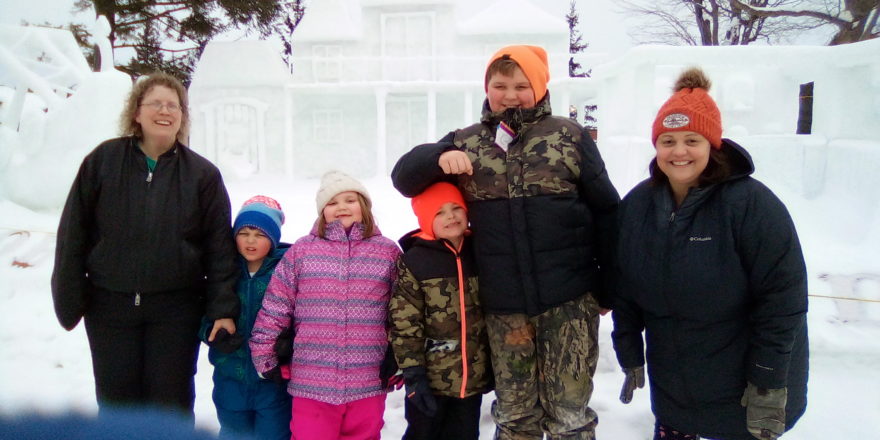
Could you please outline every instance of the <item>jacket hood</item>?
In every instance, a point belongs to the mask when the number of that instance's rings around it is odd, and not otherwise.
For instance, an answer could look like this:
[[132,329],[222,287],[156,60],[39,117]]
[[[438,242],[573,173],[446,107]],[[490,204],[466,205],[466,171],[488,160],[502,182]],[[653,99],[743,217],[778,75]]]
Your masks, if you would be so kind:
[[[676,208],[668,183],[660,186],[654,186],[654,191],[658,206],[665,207],[657,213],[662,218],[667,218],[669,211],[677,211],[679,216],[685,216],[693,212],[707,200],[711,194],[715,193],[719,187],[726,183],[747,177],[754,172],[754,165],[750,155],[743,147],[729,139],[722,139],[721,150],[727,154],[730,168],[730,175],[721,182],[690,188],[687,196],[680,207]],[[644,182],[649,185],[650,178]]]
[[729,181],[748,176],[754,173],[755,169],[753,161],[749,153],[741,146],[732,140],[723,138],[721,150],[727,152],[730,159],[731,175],[725,180]]

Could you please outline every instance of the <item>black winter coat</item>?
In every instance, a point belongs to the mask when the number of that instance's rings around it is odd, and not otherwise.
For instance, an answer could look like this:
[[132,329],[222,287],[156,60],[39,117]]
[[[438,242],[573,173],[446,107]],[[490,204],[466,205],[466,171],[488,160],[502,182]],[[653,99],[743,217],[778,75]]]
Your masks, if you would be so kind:
[[144,154],[132,136],[105,141],[86,156],[73,183],[59,224],[52,284],[55,311],[60,323],[69,330],[75,327],[87,308],[91,286],[111,291],[131,293],[145,293],[186,289],[194,294],[205,295],[207,303],[206,314],[210,320],[238,317],[239,306],[234,287],[237,275],[234,244],[231,238],[231,212],[229,198],[218,169],[207,160],[179,143],[159,157],[154,172],[149,172]]
[[[493,379],[489,351],[489,344],[483,314],[478,297],[477,276],[469,238],[465,238],[461,249],[456,252],[448,240],[428,240],[418,236],[420,229],[407,234],[399,240],[403,253],[398,261],[398,275],[389,304],[390,335],[389,341],[401,368],[422,366],[426,368],[430,386],[434,394],[457,398],[463,398],[487,392],[492,389]],[[466,370],[462,361],[466,350]]]
[[[604,294],[619,195],[609,179],[598,149],[585,129],[570,119],[550,115],[549,93],[535,108],[523,110],[517,117],[521,127],[506,152],[494,144],[496,129],[503,115],[491,112],[485,102],[481,122],[449,134],[436,143],[417,146],[399,159],[392,172],[393,185],[405,196],[414,196],[436,181],[447,180],[459,186],[467,203],[478,267],[481,303],[485,312],[500,314],[523,313],[533,316],[591,292],[602,305],[609,305]],[[438,164],[440,154],[455,149],[465,152],[473,162],[474,175],[446,176]]]
[[748,439],[745,410],[740,403],[747,381],[764,388],[787,388],[786,427],[791,428],[805,410],[808,369],[807,313],[807,282],[805,264],[794,225],[783,203],[765,186],[749,176],[754,170],[749,154],[741,147],[725,138],[723,148],[731,155],[734,175],[722,183],[691,189],[677,210],[668,186],[656,186],[644,181],[624,198],[619,210],[618,281],[613,314],[613,341],[620,365],[626,369],[647,363],[653,412],[661,422],[684,432],[719,439]]

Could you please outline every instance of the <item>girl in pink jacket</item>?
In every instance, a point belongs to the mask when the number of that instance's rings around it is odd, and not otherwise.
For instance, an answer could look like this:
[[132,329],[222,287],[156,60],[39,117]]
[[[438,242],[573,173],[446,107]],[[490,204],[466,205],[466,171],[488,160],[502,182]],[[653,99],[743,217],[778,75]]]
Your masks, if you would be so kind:
[[257,371],[265,377],[281,376],[273,346],[282,330],[292,326],[294,337],[288,391],[293,397],[291,427],[292,439],[326,440],[345,439],[379,439],[383,421],[386,391],[380,383],[379,370],[387,348],[387,308],[400,250],[393,241],[381,235],[373,219],[369,194],[360,182],[342,172],[332,171],[324,175],[316,199],[319,216],[310,234],[297,240],[278,265],[268,287],[250,339],[253,362]]

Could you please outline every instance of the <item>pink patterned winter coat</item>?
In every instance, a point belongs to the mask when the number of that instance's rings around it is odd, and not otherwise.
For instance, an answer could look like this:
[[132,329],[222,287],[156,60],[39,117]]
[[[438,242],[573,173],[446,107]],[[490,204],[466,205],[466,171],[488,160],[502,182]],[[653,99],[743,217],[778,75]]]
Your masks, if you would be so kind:
[[278,265],[268,287],[250,339],[253,363],[258,372],[265,373],[277,365],[273,345],[279,333],[293,322],[294,329],[293,354],[288,392],[292,395],[337,405],[383,394],[378,373],[387,347],[387,312],[391,289],[396,273],[396,260],[400,252],[396,244],[374,228],[375,235],[363,239],[363,225],[355,223],[347,235],[339,221],[326,225],[326,238],[317,237],[317,228],[295,242]]

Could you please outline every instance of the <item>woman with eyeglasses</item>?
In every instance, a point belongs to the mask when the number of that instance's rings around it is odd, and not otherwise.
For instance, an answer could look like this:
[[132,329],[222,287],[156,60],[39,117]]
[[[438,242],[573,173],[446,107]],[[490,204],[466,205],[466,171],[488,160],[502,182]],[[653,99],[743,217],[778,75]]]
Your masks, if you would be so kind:
[[90,346],[98,405],[101,412],[120,406],[150,406],[165,409],[193,420],[194,380],[199,344],[198,332],[202,316],[214,321],[209,340],[222,328],[233,334],[239,303],[233,288],[236,279],[235,250],[231,236],[231,215],[229,198],[218,168],[185,146],[189,123],[186,88],[176,79],[164,73],[155,73],[136,81],[121,116],[122,137],[106,140],[85,157],[73,183],[59,223],[52,286],[55,311],[61,325],[71,331],[83,317]]

